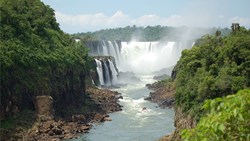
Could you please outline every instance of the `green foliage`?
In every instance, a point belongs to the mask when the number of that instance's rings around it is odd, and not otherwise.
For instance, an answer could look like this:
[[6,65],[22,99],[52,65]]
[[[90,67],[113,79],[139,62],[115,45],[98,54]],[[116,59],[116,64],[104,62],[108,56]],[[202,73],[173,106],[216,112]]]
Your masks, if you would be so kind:
[[[222,29],[208,28],[209,29],[203,28],[195,28],[193,29],[185,27],[177,27],[159,26],[161,25],[156,26],[138,27],[134,25],[135,26],[127,26],[123,28],[105,29],[98,31],[93,32],[81,33],[73,34],[72,37],[76,39],[81,39],[82,41],[91,40],[114,40],[129,41],[133,40],[144,41],[149,41],[168,40],[172,40],[176,41],[184,39],[179,35],[183,35],[189,33],[190,36],[191,34],[193,38],[197,38],[206,33],[212,34],[216,32],[217,30],[221,30],[221,35],[224,36],[229,34],[230,30],[230,29],[226,28]],[[188,39],[192,40],[192,37]]]
[[21,127],[27,129],[31,128],[33,124],[35,121],[36,117],[35,112],[27,109],[24,110],[18,113],[14,116],[6,118],[5,120],[1,121],[0,128],[13,130],[14,129],[17,127]]
[[249,112],[250,106],[250,90],[241,90],[234,95],[230,95],[226,97],[222,98],[217,98],[213,100],[208,100],[204,102],[203,108],[209,113],[202,117],[197,126],[193,129],[187,129],[183,131],[181,136],[184,141],[220,141],[224,140],[229,141],[246,141],[250,140],[250,110]]
[[201,106],[206,99],[213,99],[219,97],[225,96],[236,92],[241,89],[249,88],[250,84],[250,31],[242,28],[240,32],[239,30],[236,34],[231,34],[226,37],[222,37],[207,35],[198,40],[193,48],[189,50],[184,50],[180,59],[174,69],[177,73],[175,83],[176,81],[176,96],[175,94],[176,104],[179,106],[185,111],[190,113],[198,119],[202,113],[201,110]]
[[33,98],[38,95],[51,95],[54,99],[56,111],[60,111],[63,107],[72,106],[72,104],[77,107],[82,104],[85,90],[85,77],[88,66],[87,65],[89,60],[86,48],[79,44],[78,44],[73,40],[59,28],[59,25],[56,21],[53,9],[45,5],[39,0],[1,0],[0,10],[1,14],[0,35],[1,86],[1,116],[11,115],[16,106],[20,109],[26,109],[24,108],[34,109]]

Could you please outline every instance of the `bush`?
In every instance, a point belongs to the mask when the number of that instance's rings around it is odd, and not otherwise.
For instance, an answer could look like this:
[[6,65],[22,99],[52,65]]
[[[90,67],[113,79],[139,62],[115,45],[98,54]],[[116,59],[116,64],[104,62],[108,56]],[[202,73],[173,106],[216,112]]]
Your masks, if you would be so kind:
[[224,140],[229,141],[245,141],[250,140],[250,110],[249,112],[250,106],[250,90],[240,90],[237,94],[228,96],[223,98],[217,98],[213,100],[206,100],[202,108],[209,113],[203,116],[197,125],[194,129],[187,129],[182,132],[181,136],[184,141],[220,141]]

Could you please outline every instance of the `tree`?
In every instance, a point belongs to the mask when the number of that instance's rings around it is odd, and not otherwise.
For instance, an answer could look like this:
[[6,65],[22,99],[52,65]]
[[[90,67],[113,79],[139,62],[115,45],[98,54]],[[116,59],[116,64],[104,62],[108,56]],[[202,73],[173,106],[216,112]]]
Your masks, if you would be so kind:
[[250,130],[249,125],[250,127],[250,110],[249,112],[250,104],[250,90],[241,90],[234,95],[230,95],[226,97],[221,98],[217,98],[213,100],[208,100],[204,102],[203,108],[209,113],[203,116],[197,126],[193,129],[187,129],[183,131],[181,136],[184,141],[190,141],[188,140],[197,141],[211,141],[209,140],[218,141],[224,140],[237,141],[245,141],[250,140],[250,135],[249,137]]

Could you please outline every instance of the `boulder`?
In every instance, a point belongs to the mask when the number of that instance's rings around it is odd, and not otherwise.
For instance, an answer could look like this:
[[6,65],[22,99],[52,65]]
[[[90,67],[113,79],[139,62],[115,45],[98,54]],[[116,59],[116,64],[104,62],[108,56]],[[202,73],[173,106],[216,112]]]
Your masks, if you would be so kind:
[[55,135],[61,135],[63,131],[63,130],[57,127],[55,128],[52,129],[52,130]]
[[151,100],[151,96],[147,96],[149,97],[145,97],[144,100],[149,100],[150,101]]
[[100,121],[103,122],[104,120],[104,116],[102,114],[96,113],[94,117],[95,122],[96,121]]
[[72,121],[75,122],[82,122],[86,120],[85,116],[83,115],[73,115],[72,117]]
[[104,121],[112,121],[112,119],[108,117],[106,117],[105,116]]

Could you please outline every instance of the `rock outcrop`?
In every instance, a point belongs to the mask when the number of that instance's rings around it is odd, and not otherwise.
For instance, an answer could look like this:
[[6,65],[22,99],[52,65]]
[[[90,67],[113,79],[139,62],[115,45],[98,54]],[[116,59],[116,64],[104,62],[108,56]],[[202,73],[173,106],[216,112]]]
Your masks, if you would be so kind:
[[[174,85],[169,84],[167,85],[163,83],[156,82],[156,83],[145,85],[150,89],[155,91],[151,92],[149,97],[145,98],[145,100],[149,100],[153,102],[158,103],[159,106],[163,108],[168,107],[172,107],[174,106],[174,99],[175,89]],[[191,117],[192,116],[185,114],[187,113],[182,112],[181,108],[177,107],[174,107],[175,109],[175,119],[174,126],[176,127],[175,130],[171,135],[167,135],[158,140],[161,141],[177,141],[181,139],[180,136],[181,129],[182,130],[188,128],[192,128],[196,126],[196,120]]]
[[176,127],[174,132],[170,135],[167,135],[161,138],[159,141],[177,141],[181,140],[180,133],[183,129],[189,129],[195,127],[197,123],[196,124],[196,120],[189,115],[188,115],[182,111],[182,109],[178,107],[177,109],[175,106],[175,119],[174,126]]
[[[87,103],[85,103],[86,110],[78,114],[74,114],[68,118],[59,117],[57,116],[53,117],[53,99],[49,96],[40,96],[36,97],[36,113],[30,114],[34,116],[34,123],[30,123],[31,125],[28,130],[21,127],[15,130],[4,130],[0,129],[1,133],[0,138],[7,141],[14,140],[37,141],[35,140],[44,141],[53,141],[66,140],[76,138],[79,134],[86,133],[92,127],[92,123],[108,121],[113,120],[106,114],[113,112],[122,110],[121,108],[122,106],[117,103],[119,99],[123,97],[117,92],[112,91],[104,89],[99,89],[95,87],[89,87],[86,91],[86,96],[85,96]],[[29,121],[32,120],[24,117],[21,121],[26,119]],[[38,115],[36,121],[35,118],[36,114]],[[26,121],[22,121],[24,123]]]
[[152,92],[150,92],[150,96],[145,98],[145,100],[147,100],[157,103],[161,108],[165,108],[167,107],[171,108],[172,107],[174,103],[174,99],[175,87],[172,85],[168,85],[162,84],[158,82],[151,84],[147,84],[146,86],[150,89],[154,91]]
[[36,96],[36,105],[35,103],[36,107],[37,115],[40,116],[42,116],[48,118],[53,118],[54,114],[53,116],[53,98],[51,96],[47,96],[43,95],[45,96]]

